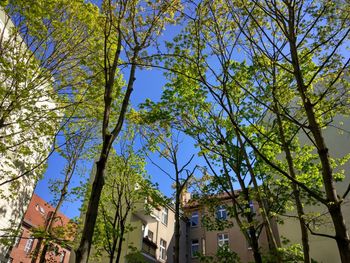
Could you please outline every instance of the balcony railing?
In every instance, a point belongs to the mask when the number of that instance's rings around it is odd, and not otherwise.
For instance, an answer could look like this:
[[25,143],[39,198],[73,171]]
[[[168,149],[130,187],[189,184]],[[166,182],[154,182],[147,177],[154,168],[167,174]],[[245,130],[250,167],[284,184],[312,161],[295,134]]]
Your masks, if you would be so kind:
[[147,237],[145,237],[143,238],[142,247],[142,252],[143,252],[147,254],[154,258],[156,258],[156,253],[157,245],[151,240]]

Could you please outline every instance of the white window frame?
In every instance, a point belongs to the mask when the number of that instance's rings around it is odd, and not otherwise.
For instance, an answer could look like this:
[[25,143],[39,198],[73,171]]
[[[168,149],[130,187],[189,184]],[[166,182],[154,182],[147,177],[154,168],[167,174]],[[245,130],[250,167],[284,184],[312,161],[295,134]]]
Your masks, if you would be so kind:
[[58,262],[63,263],[64,262],[66,255],[66,251],[63,250],[60,254],[60,260],[59,258],[60,261]]
[[24,246],[24,250],[26,253],[30,253],[32,249],[34,241],[34,237],[32,235],[27,241],[25,247]]
[[217,242],[218,240],[218,247],[221,247],[227,245],[228,247],[229,243],[229,237],[228,233],[221,233],[216,237],[218,237]]
[[[198,227],[199,223],[199,215],[198,211],[193,211],[191,216],[191,220],[190,221],[191,227]],[[196,224],[193,223],[196,222]]]
[[160,239],[159,256],[160,259],[165,261],[166,259],[166,253],[167,247],[166,249],[167,243],[165,240],[161,239]]
[[[191,256],[192,258],[196,258],[197,257],[196,253],[199,252],[199,241],[198,239],[195,239],[191,240]],[[197,249],[194,249],[195,248]]]
[[216,211],[216,215],[217,219],[222,220],[226,220],[227,218],[227,210],[225,206],[223,205],[221,205],[217,207]]
[[169,212],[168,208],[164,207],[162,210],[161,221],[164,225],[168,225],[168,216]]

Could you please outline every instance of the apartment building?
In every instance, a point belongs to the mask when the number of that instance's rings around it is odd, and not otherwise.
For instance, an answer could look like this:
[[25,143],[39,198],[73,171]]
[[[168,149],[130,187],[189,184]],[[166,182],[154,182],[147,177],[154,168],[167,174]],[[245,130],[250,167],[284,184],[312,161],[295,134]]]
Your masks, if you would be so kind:
[[33,59],[29,59],[30,53],[19,33],[14,30],[15,26],[7,14],[0,7],[0,44],[1,48],[0,79],[0,192],[0,262],[6,262],[9,248],[14,241],[12,237],[19,227],[32,195],[37,181],[44,171],[43,165],[50,149],[57,120],[59,121],[55,112],[56,105],[48,94],[51,87],[48,81],[43,81],[39,74],[40,70]]
[[[187,215],[189,219],[188,232],[188,244],[189,258],[188,262],[193,263],[199,262],[197,255],[197,253],[208,256],[214,256],[220,247],[227,246],[229,250],[235,252],[242,262],[254,262],[253,252],[241,231],[235,222],[235,219],[229,217],[227,208],[232,205],[230,198],[226,194],[216,197],[221,201],[219,201],[214,213],[209,212],[208,207],[201,205],[197,202],[191,200],[190,193],[185,193],[183,197],[185,201],[183,208],[185,215]],[[219,229],[212,229],[208,230],[204,223],[204,218],[209,216],[215,220],[215,219],[228,222]],[[259,244],[263,251],[268,249],[268,243],[266,233],[265,231],[261,231],[259,238]],[[277,242],[280,243],[278,233],[277,224],[272,220],[272,229]],[[258,213],[258,204],[255,202],[251,202],[250,208]]]
[[[16,239],[7,262],[10,263],[30,263],[32,260],[31,256],[38,243],[38,239],[33,238],[33,229],[36,228],[45,229],[51,216],[55,209],[43,199],[34,193],[29,204],[20,228],[20,234]],[[46,255],[46,262],[64,263],[68,263],[71,251],[71,247],[62,247],[54,243],[51,250]],[[66,228],[71,230],[74,229],[74,225],[70,223],[70,219],[60,212],[58,212],[52,226],[52,230]],[[74,236],[69,236],[68,238],[72,240]],[[39,262],[39,257],[36,261]]]
[[[170,263],[174,262],[174,244],[175,212],[172,205],[154,208],[150,214],[145,213],[144,204],[140,203],[132,214],[130,221],[132,225],[135,229],[127,234],[125,241],[126,244],[134,246],[136,250],[141,251],[141,253],[147,262],[165,262]],[[180,224],[181,235],[180,238],[180,262],[184,263],[188,262],[187,243],[187,224],[185,218],[182,218]],[[126,254],[131,253],[130,249],[128,249]]]

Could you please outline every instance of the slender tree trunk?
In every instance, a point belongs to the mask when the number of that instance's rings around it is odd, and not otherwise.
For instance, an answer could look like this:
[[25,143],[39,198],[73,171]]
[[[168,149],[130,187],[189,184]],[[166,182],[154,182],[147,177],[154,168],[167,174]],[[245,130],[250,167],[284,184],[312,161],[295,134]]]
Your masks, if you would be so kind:
[[[53,224],[58,212],[62,205],[66,195],[68,186],[67,182],[65,182],[61,192],[61,195],[56,207],[49,221],[47,228],[47,231],[50,235]],[[46,243],[43,248],[42,253],[41,251],[39,263],[45,263],[46,254],[48,250],[49,246],[49,243]]]
[[[245,185],[243,178],[242,178],[240,173],[240,169],[238,168],[235,172],[243,194],[245,202],[247,202],[246,209],[249,209],[249,212],[244,214],[250,226],[249,229],[249,234],[246,233],[246,230],[244,226],[239,224],[240,230],[245,233],[243,233],[246,238],[246,239],[251,246],[253,253],[254,259],[256,263],[262,263],[262,259],[260,250],[259,245],[258,238],[256,234],[256,229],[254,225],[253,215],[251,211],[250,210],[250,205],[249,203],[251,199],[250,200],[249,190]],[[229,181],[230,183],[230,190],[234,196],[234,192],[233,187],[231,181]],[[233,198],[233,204],[235,207],[235,201]],[[224,169],[227,174],[227,171],[225,167]],[[230,180],[230,177],[226,179]]]
[[[302,243],[303,249],[304,263],[310,263],[310,254],[308,230],[306,224],[304,217],[305,213],[303,207],[300,197],[300,192],[299,188],[295,183],[291,182],[293,193],[294,198],[297,210],[297,213],[300,226]],[[273,92],[274,110],[277,117],[277,121],[279,129],[279,132],[282,144],[283,149],[285,153],[286,159],[288,164],[289,172],[292,178],[296,179],[296,177],[293,160],[292,155],[285,136],[283,125],[276,97],[275,90],[275,85],[273,88]],[[275,70],[274,72],[273,80],[275,83]]]
[[115,263],[119,263],[121,255],[123,240],[125,229],[125,223],[123,220],[121,223],[121,231],[119,239],[118,249],[117,252],[116,259]]
[[106,143],[104,143],[101,155],[99,160],[96,164],[96,171],[95,178],[93,184],[86,215],[80,243],[79,247],[76,252],[76,263],[87,263],[91,248],[91,243],[93,236],[94,229],[97,217],[98,209],[99,202],[104,184],[104,174],[106,166],[108,153],[107,152],[107,147]]
[[276,258],[276,262],[281,262],[281,259],[278,250],[278,246],[271,227],[270,218],[268,217],[267,210],[263,201],[261,197],[260,192],[259,186],[257,182],[255,173],[252,167],[247,153],[241,137],[239,131],[236,130],[236,133],[237,139],[242,150],[243,156],[246,162],[249,173],[254,187],[257,192],[256,199],[258,203],[261,210],[261,214],[265,228],[269,245],[270,249],[275,256]]
[[113,243],[112,250],[112,252],[109,257],[109,263],[113,263],[114,259],[114,254],[117,243],[117,241],[116,239]]
[[342,263],[350,263],[350,241],[349,236],[341,209],[342,200],[338,196],[335,188],[332,169],[330,162],[329,152],[322,134],[321,128],[317,120],[313,109],[313,105],[306,94],[307,87],[305,86],[303,76],[300,67],[296,42],[294,23],[295,19],[293,6],[288,5],[289,20],[288,21],[289,36],[288,37],[294,74],[297,84],[298,91],[309,123],[310,130],[313,136],[315,145],[316,145],[322,168],[322,175],[324,186],[326,196],[328,200],[328,210],[332,219],[335,230],[335,237],[340,255]]
[[[251,246],[253,253],[254,259],[256,263],[262,263],[262,259],[259,246],[258,238],[255,227],[252,225],[249,227],[250,245]],[[253,224],[253,217],[251,212],[250,211],[248,216],[247,217],[248,224]],[[248,203],[247,209],[248,207],[250,208]]]
[[180,263],[179,259],[180,247],[180,196],[178,183],[177,181],[177,186],[175,202],[175,232],[174,234],[175,238],[175,242],[174,247],[175,245],[174,252],[174,263]]

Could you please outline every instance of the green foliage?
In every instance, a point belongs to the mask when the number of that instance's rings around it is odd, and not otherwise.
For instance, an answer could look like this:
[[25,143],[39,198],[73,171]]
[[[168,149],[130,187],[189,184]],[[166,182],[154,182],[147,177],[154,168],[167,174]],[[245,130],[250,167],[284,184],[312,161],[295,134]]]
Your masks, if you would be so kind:
[[140,251],[136,251],[135,248],[130,250],[133,251],[127,255],[126,254],[126,258],[125,256],[127,262],[132,263],[147,263],[146,259],[145,258]]
[[205,263],[215,262],[220,263],[239,263],[241,262],[239,257],[238,256],[234,251],[230,251],[230,249],[229,248],[225,246],[220,246],[222,247],[218,247],[218,249],[215,255],[206,255],[198,254],[199,263],[200,262]]
[[[284,262],[294,263],[299,262],[304,262],[303,259],[304,259],[303,254],[302,246],[299,244],[293,244],[293,245],[281,247],[278,251],[281,257],[283,263]],[[264,255],[263,260],[263,262],[268,263],[276,262],[276,259],[274,255],[271,255],[267,254],[269,255]]]

